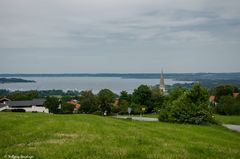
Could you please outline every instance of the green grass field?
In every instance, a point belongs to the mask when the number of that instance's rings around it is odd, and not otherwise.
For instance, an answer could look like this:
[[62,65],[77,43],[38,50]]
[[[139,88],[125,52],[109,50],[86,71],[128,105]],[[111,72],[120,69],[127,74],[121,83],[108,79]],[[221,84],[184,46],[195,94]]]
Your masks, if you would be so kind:
[[[158,118],[159,116],[159,114],[146,114],[140,115],[141,114],[137,115],[132,115],[130,116],[137,117],[141,116],[145,117],[154,118]],[[127,116],[127,115],[126,114],[126,116]]]
[[218,115],[214,115],[216,120],[220,122],[220,123],[227,124],[233,124],[240,125],[240,115],[238,116],[232,116]]
[[218,159],[220,158],[225,159],[229,158],[234,159],[240,159],[240,133],[234,132],[217,125],[209,125],[203,126],[191,125],[173,124],[158,122],[147,122],[123,120],[110,117],[103,117],[91,115],[56,115],[36,113],[0,113],[0,158],[4,158],[5,155],[25,155],[34,156],[34,158],[49,159],[99,159],[127,158],[144,159],[155,159],[159,158],[166,159],[174,158],[179,159],[200,159],[205,158]]

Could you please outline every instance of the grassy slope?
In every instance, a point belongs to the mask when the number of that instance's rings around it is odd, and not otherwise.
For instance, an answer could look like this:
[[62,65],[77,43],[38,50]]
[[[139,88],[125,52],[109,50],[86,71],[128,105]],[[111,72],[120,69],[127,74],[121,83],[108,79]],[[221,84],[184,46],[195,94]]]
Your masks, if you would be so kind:
[[58,159],[65,158],[81,159],[100,158],[104,159],[111,158],[163,158],[163,159],[174,158],[178,159],[185,158],[193,159],[196,158],[210,158],[214,159],[219,158],[240,158],[240,134],[235,132],[230,131],[220,126],[200,126],[190,125],[172,124],[157,122],[150,122],[130,121],[90,115],[54,115],[35,113],[37,114],[27,113],[0,113],[0,159],[6,154],[25,155],[32,155],[36,158]]
[[233,116],[219,115],[215,115],[216,120],[222,123],[227,124],[235,124],[240,125],[240,116]]
[[[220,115],[216,114],[214,115],[216,120],[221,124],[233,124],[240,125],[240,115],[236,116],[238,115],[233,116],[225,115]],[[159,114],[144,114],[144,117],[157,118],[159,117]],[[141,115],[131,115],[134,116],[138,117]],[[127,116],[126,114],[125,116]]]

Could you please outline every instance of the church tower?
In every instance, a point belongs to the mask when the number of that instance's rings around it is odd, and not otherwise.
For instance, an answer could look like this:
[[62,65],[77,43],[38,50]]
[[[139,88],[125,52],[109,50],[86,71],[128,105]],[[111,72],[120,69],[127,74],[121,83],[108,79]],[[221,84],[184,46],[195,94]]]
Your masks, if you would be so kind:
[[163,72],[163,68],[161,71],[160,83],[160,87],[159,88],[161,92],[161,93],[165,94],[166,92],[165,86]]

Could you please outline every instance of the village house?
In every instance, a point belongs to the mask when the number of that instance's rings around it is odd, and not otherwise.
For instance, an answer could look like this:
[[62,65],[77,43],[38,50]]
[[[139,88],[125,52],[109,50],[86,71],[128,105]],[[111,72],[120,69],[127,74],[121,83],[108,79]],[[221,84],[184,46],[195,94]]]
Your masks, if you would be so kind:
[[45,99],[35,99],[31,100],[17,101],[12,101],[6,98],[2,98],[1,100],[0,98],[0,111],[14,111],[31,112],[40,112],[49,113],[49,110],[46,108],[44,106]]
[[[217,104],[216,99],[217,101],[217,97],[212,95],[212,96],[209,97],[209,100],[210,106],[216,106]],[[239,93],[234,93],[231,95],[235,98],[237,98],[239,95]]]
[[81,106],[78,102],[77,100],[73,100],[66,102],[75,106],[73,113],[74,112],[75,113],[79,110]]
[[239,93],[233,93],[233,97],[235,98],[239,96]]

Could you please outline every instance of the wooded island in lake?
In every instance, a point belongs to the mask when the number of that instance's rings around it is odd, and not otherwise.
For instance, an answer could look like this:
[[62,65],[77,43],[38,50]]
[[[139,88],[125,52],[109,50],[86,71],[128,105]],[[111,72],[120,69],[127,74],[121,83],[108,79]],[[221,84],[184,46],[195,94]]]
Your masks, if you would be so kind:
[[19,78],[0,78],[0,83],[33,83],[31,82],[35,83],[37,81],[31,80],[27,80]]

